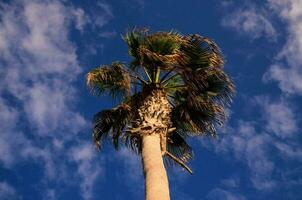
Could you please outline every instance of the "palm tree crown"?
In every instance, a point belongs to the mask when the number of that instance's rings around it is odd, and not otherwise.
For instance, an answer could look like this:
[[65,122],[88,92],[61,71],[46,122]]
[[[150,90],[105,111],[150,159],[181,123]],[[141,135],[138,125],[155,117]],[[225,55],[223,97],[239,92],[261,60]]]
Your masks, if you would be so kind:
[[223,69],[224,62],[223,57],[217,45],[210,39],[196,34],[190,35],[182,35],[174,31],[168,32],[159,32],[151,33],[147,30],[133,30],[125,35],[123,39],[127,43],[129,55],[133,58],[131,62],[128,66],[121,62],[114,62],[110,65],[104,65],[94,69],[87,74],[87,83],[94,94],[99,95],[107,93],[114,97],[121,97],[121,104],[114,108],[98,112],[94,117],[93,130],[93,140],[99,149],[102,145],[102,141],[110,139],[117,149],[120,141],[131,147],[137,153],[141,153],[141,139],[140,134],[135,134],[135,131],[140,113],[138,111],[145,97],[153,91],[158,90],[166,97],[170,107],[170,128],[166,136],[166,151],[182,162],[187,162],[192,156],[192,150],[185,140],[189,137],[203,135],[216,135],[215,124],[222,125],[225,119],[225,109],[231,101],[235,91],[233,83]]

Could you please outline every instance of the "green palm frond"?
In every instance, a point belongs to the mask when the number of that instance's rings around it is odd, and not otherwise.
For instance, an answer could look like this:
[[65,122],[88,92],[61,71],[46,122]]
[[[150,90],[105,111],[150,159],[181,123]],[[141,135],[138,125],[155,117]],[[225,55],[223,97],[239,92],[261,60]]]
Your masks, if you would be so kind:
[[203,37],[195,34],[195,35],[186,36],[187,43],[183,43],[182,51],[185,53],[186,61],[184,65],[180,66],[180,72],[179,72],[182,76],[189,93],[194,94],[202,95],[209,99],[212,99],[215,104],[220,104],[224,106],[228,105],[231,101],[235,92],[234,85],[230,79],[223,70],[223,66],[224,62],[223,56],[219,48],[216,43],[208,38]]
[[173,95],[175,91],[182,90],[187,87],[186,86],[186,84],[185,86],[182,78],[180,74],[175,74],[173,75],[168,78],[163,82],[161,83],[163,84],[162,86],[167,94],[169,95]]
[[174,100],[176,106],[172,109],[172,121],[175,127],[183,132],[187,133],[189,135],[193,135],[208,134],[215,135],[216,133],[215,124],[223,125],[225,117],[224,107],[220,105],[207,97],[207,96],[189,93],[186,91],[176,92]]
[[205,96],[210,99],[214,100],[216,103],[220,103],[222,105],[227,106],[231,102],[235,92],[235,88],[234,85],[230,79],[225,73],[225,72],[218,68],[204,68],[194,73],[188,73],[184,74],[184,80],[188,90],[191,94],[199,94]]
[[98,68],[91,70],[87,75],[87,84],[91,89],[94,94],[99,95],[103,94],[104,92],[108,92],[114,97],[115,97],[120,94],[123,95],[129,95],[131,87],[131,78],[130,74],[126,71],[124,66],[122,63],[118,62],[113,62],[111,66],[105,65],[102,66]]
[[187,161],[193,157],[193,155],[192,148],[188,145],[186,141],[181,135],[179,132],[179,130],[177,130],[168,136],[167,145],[167,151],[171,153],[179,159],[183,161],[184,162],[189,162]]
[[145,38],[148,31],[149,30],[143,29],[139,29],[141,30],[135,29],[134,30],[127,33],[123,38],[126,43],[127,43],[128,47],[128,52],[129,54],[133,59],[130,65],[131,68],[134,69],[138,66],[140,65],[141,60],[139,52],[139,48],[146,43],[146,39]]
[[159,76],[159,70],[168,70],[172,68],[176,65],[183,62],[184,57],[181,51],[180,52],[181,43],[185,41],[181,36],[181,35],[174,31],[166,32],[158,32],[151,34],[146,30],[136,30],[136,29],[131,32],[127,33],[124,37],[124,39],[128,45],[129,53],[133,59],[130,65],[134,70],[139,66],[144,67],[145,71],[151,82],[156,82],[156,80]]
[[171,31],[169,32],[159,32],[152,34],[148,35],[146,38],[146,48],[153,52],[163,56],[168,55],[174,54],[175,52],[179,50],[181,43],[181,37],[177,32]]
[[137,93],[131,96],[128,96],[124,99],[123,103],[115,108],[106,110],[99,112],[94,116],[93,123],[93,140],[98,150],[101,146],[102,141],[110,140],[111,139],[116,149],[118,148],[119,141],[121,141],[131,148],[136,152],[139,153],[140,149],[140,138],[136,135],[129,134],[126,129],[130,125],[132,121],[136,119],[138,115],[138,110],[141,99],[141,93]]
[[200,36],[201,35],[193,34],[195,35],[184,36],[185,41],[187,42],[182,43],[181,51],[185,53],[186,59],[186,65],[183,67],[187,68],[186,70],[194,71],[201,68],[208,67],[217,67],[222,68],[224,63],[224,60],[221,52],[219,48],[216,43],[212,40],[208,38]]
[[101,148],[101,143],[103,140],[107,140],[111,138],[115,148],[118,148],[119,140],[122,135],[123,135],[124,131],[124,130],[130,119],[131,115],[131,109],[129,105],[125,104],[121,104],[121,105],[115,108],[107,110],[104,110],[98,113],[94,116],[93,125],[93,140],[97,148]]

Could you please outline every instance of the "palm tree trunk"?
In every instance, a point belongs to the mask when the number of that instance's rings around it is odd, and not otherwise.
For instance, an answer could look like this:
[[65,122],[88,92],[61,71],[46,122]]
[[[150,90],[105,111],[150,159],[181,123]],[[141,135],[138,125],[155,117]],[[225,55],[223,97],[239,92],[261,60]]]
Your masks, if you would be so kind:
[[160,142],[160,136],[157,134],[153,134],[149,135],[142,136],[142,159],[145,178],[145,190],[146,200],[168,200],[170,199],[169,195],[169,191],[168,180],[165,167],[164,166],[161,149]]
[[145,184],[146,200],[170,200],[169,191],[168,180],[162,156],[166,149],[166,137],[171,124],[170,116],[171,112],[171,107],[163,89],[157,88],[143,88],[143,100],[138,110],[138,116],[137,120],[133,122],[132,128],[128,130],[131,134],[136,134],[140,136],[142,142],[141,147],[142,160],[145,178]]

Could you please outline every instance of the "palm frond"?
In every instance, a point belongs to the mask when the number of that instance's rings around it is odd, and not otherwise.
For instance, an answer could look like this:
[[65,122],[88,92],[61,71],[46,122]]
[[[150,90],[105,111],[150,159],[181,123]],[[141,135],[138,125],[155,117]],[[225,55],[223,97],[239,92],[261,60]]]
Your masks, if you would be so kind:
[[192,94],[197,94],[205,96],[210,99],[224,106],[228,106],[230,102],[231,102],[235,92],[235,88],[233,83],[230,78],[226,75],[224,71],[218,68],[204,68],[199,70],[194,73],[183,73],[184,81],[187,86],[188,91]]
[[108,92],[114,97],[115,97],[120,94],[123,95],[129,95],[131,87],[131,78],[130,74],[126,71],[124,66],[122,63],[118,62],[113,62],[112,65],[104,65],[98,68],[91,70],[87,75],[87,84],[95,95],[100,95],[104,93],[104,92]]
[[193,135],[208,134],[215,135],[216,133],[215,124],[222,125],[225,119],[225,114],[223,106],[222,106],[210,99],[206,96],[199,94],[193,94],[186,91],[177,91],[174,98],[174,104],[176,105],[172,110],[172,122],[175,127],[188,135]]
[[171,69],[173,65],[179,64],[183,60],[183,56],[179,50],[183,41],[185,41],[181,36],[181,35],[174,31],[166,32],[158,32],[151,34],[146,29],[140,30],[135,29],[124,36],[124,41],[128,44],[129,54],[133,59],[131,63],[132,70],[139,66],[143,66],[148,68],[148,73],[153,75],[153,74],[157,67],[161,69],[166,70]]
[[186,87],[186,84],[185,86],[182,78],[180,74],[175,74],[171,76],[163,82],[162,81],[163,87],[165,91],[168,95],[173,95],[175,91],[182,90]]
[[184,162],[186,162],[193,157],[193,153],[192,149],[187,143],[183,137],[179,134],[180,130],[176,130],[176,131],[172,133],[168,136],[167,147],[167,151],[169,152]]
[[133,59],[130,65],[132,69],[134,69],[141,64],[141,60],[139,52],[139,48],[146,43],[145,38],[148,32],[148,30],[146,29],[134,29],[134,30],[127,33],[123,38],[126,43],[127,43],[128,47],[128,52],[129,54]]
[[182,43],[181,51],[183,52],[186,57],[186,62],[184,67],[187,68],[186,70],[194,71],[200,68],[209,67],[217,67],[222,68],[224,63],[224,60],[221,52],[219,48],[216,43],[212,40],[208,38],[200,36],[201,35],[193,34],[195,35],[184,36],[185,41],[187,42]]
[[223,105],[228,105],[231,101],[235,91],[234,85],[231,80],[226,74],[223,70],[223,66],[224,62],[223,56],[219,48],[214,41],[208,38],[200,36],[195,34],[184,37],[187,42],[183,44],[181,50],[184,53],[186,61],[184,65],[181,65],[179,69],[185,83],[188,87],[186,88],[192,93],[201,94],[210,98]]
[[115,108],[99,112],[94,116],[93,123],[93,140],[98,150],[101,146],[102,141],[111,138],[115,148],[118,148],[119,140],[122,135],[124,130],[130,119],[131,115],[131,109],[129,105],[125,104],[121,104],[121,105]]

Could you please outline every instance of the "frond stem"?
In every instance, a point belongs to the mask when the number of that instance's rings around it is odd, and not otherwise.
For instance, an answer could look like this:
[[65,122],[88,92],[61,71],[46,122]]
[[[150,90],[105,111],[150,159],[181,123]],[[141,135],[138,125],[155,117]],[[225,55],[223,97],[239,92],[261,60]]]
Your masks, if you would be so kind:
[[143,68],[146,75],[150,83],[151,81],[152,83],[152,80],[146,68],[142,66],[142,68]]
[[138,75],[134,75],[130,74],[131,77],[137,80],[141,81],[142,84],[147,84],[145,85],[149,84],[139,76]]
[[175,156],[169,152],[168,151],[164,152],[167,153],[165,154],[171,158],[185,169],[191,174],[193,174],[193,172],[183,161],[179,159]]
[[157,67],[156,73],[155,82],[158,83],[159,82],[160,72],[161,71],[159,67]]

